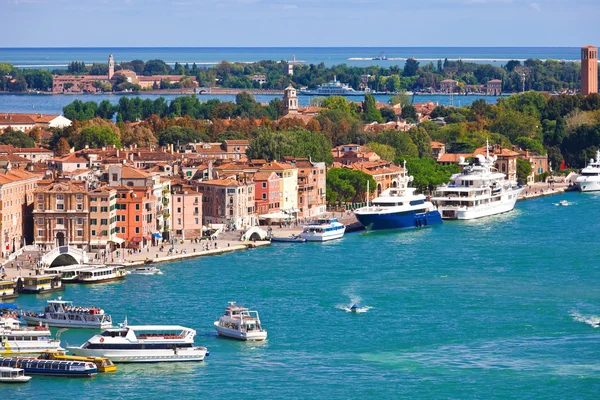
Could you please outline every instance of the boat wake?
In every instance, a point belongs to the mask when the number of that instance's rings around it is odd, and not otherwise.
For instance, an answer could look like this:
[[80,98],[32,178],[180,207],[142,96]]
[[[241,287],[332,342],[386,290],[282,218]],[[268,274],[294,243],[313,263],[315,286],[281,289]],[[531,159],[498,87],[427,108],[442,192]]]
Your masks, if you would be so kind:
[[[339,304],[335,307],[346,312],[351,313],[365,313],[374,307],[368,306],[360,305],[361,304],[362,299],[358,296],[352,296],[351,294],[350,299],[350,303],[348,304]],[[361,306],[358,309],[354,308],[355,309],[351,308],[356,305],[359,305]]]
[[581,314],[577,312],[572,312],[571,315],[575,321],[586,323],[594,328],[599,328],[600,326],[600,317],[598,316],[586,316]]

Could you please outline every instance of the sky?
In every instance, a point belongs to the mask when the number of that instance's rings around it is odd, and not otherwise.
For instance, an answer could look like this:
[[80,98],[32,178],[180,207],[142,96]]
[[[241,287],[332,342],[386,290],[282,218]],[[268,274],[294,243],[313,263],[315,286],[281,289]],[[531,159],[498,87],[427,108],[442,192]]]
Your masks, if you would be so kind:
[[314,46],[367,47],[445,46],[576,47],[587,44],[600,44],[600,0],[299,0],[0,0],[1,19],[0,30],[0,47],[281,47],[310,47]]

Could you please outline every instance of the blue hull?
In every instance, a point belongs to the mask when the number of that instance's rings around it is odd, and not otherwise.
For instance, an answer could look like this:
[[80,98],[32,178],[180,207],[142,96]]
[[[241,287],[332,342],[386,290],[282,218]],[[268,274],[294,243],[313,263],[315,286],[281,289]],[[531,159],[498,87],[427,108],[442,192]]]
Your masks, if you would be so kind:
[[420,213],[418,214],[413,211],[384,214],[369,214],[367,215],[355,214],[360,223],[368,230],[382,230],[399,229],[425,227],[428,226],[442,223],[442,219],[440,214],[437,210],[424,213]]

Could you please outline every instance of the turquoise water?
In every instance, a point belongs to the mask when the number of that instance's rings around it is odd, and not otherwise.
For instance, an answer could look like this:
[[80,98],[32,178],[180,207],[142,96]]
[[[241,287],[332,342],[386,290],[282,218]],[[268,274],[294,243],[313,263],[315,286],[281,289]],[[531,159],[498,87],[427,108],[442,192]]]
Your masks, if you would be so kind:
[[[63,298],[104,308],[120,321],[127,315],[129,323],[180,324],[197,329],[197,343],[208,347],[211,353],[204,363],[135,365],[119,365],[118,373],[99,375],[91,380],[36,377],[25,386],[0,386],[0,397],[63,399],[67,393],[93,398],[314,398],[318,399],[361,398],[475,398],[538,399],[597,398],[600,387],[600,331],[584,321],[600,317],[599,265],[600,195],[569,193],[563,195],[521,202],[513,213],[470,222],[450,222],[426,229],[401,232],[347,234],[342,240],[323,244],[283,245],[162,265],[163,276],[130,276],[123,282],[91,286],[68,286]],[[270,336],[265,343],[243,343],[217,338],[212,323],[231,299],[258,310]],[[15,303],[27,310],[41,309],[49,296],[22,295]],[[70,330],[62,335],[63,343],[82,344],[94,331]],[[357,316],[342,310],[356,300],[372,309]],[[563,198],[575,204],[566,208],[554,206]]]

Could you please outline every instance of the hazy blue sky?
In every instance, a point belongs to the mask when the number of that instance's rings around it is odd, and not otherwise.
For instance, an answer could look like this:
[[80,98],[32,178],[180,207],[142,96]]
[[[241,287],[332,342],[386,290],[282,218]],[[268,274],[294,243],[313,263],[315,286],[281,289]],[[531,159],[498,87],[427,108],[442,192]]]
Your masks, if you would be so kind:
[[183,46],[467,46],[579,46],[590,43],[600,44],[600,0],[301,0],[6,0],[0,0],[2,19],[0,26],[0,47]]

